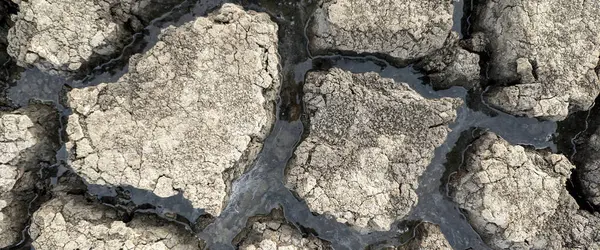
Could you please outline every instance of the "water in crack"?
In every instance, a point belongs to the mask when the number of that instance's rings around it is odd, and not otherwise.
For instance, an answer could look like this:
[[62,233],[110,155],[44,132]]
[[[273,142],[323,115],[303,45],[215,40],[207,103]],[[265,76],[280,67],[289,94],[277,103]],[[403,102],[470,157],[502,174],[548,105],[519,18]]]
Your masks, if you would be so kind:
[[[199,16],[205,16],[211,10],[221,5],[225,0],[186,0],[154,20],[142,31],[133,35],[132,42],[126,46],[118,56],[94,68],[91,72],[81,79],[71,76],[54,75],[41,71],[35,67],[24,69],[17,80],[11,85],[7,92],[7,97],[15,107],[25,107],[32,101],[39,101],[51,104],[60,111],[63,118],[70,116],[70,108],[63,106],[61,98],[65,97],[62,92],[70,88],[80,88],[97,85],[101,83],[108,83],[115,82],[128,71],[128,60],[132,55],[145,52],[155,45],[161,30],[170,26],[179,26],[194,19]],[[57,153],[57,160],[62,163],[66,163],[68,157],[64,148]],[[65,168],[55,172],[59,174],[64,173]],[[65,129],[65,125],[61,123],[61,130]],[[60,144],[64,146],[64,141]]]
[[67,78],[59,75],[51,75],[41,71],[36,68],[29,68],[24,71],[14,85],[9,89],[7,94],[13,105],[20,106],[27,106],[30,100],[35,100],[53,103],[61,112],[65,109],[60,104],[59,95],[62,90],[64,85],[70,82]]
[[[115,82],[128,71],[127,63],[130,57],[135,54],[144,52],[153,47],[156,43],[161,30],[171,25],[178,26],[191,20],[198,16],[204,16],[211,10],[221,5],[226,0],[185,0],[170,10],[165,10],[163,15],[155,19],[142,31],[133,35],[132,42],[123,48],[120,55],[96,67],[80,80],[77,76],[64,76],[45,73],[34,67],[24,69],[15,67],[17,72],[6,72],[19,77],[10,84],[0,100],[7,99],[8,110],[27,106],[33,101],[46,103],[55,107],[61,113],[59,137],[61,148],[56,152],[56,164],[41,170],[44,181],[49,180],[50,185],[55,186],[65,173],[72,171],[68,165],[68,156],[65,145],[65,122],[71,111],[62,102],[64,92],[70,88],[81,88],[106,83]],[[206,214],[203,209],[193,208],[188,200],[184,199],[181,194],[165,198],[158,197],[150,191],[142,190],[131,187],[111,187],[96,185],[88,185],[88,192],[96,196],[107,205],[116,206],[128,212],[151,213],[156,214],[167,219],[187,225],[198,223]],[[23,236],[20,242],[12,246],[8,246],[7,249],[33,249],[27,227],[22,232]],[[122,193],[127,193],[130,199],[124,199]],[[8,71],[8,61],[3,66]],[[31,207],[36,200],[30,202]],[[30,215],[35,211],[30,211]]]
[[87,192],[96,196],[99,200],[108,205],[117,207],[130,213],[139,212],[153,213],[174,221],[179,222],[185,225],[190,225],[196,223],[201,216],[208,215],[203,209],[193,207],[190,201],[184,198],[182,193],[168,197],[159,197],[151,191],[128,186],[114,187],[92,184],[87,184]]
[[[229,242],[244,228],[248,218],[261,214],[268,214],[273,208],[282,207],[287,219],[302,228],[308,228],[320,238],[329,241],[335,249],[361,249],[383,241],[393,245],[400,243],[395,239],[410,231],[399,223],[390,232],[377,232],[369,234],[361,234],[327,216],[313,214],[304,202],[298,200],[283,184],[283,175],[286,165],[302,135],[302,124],[298,121],[291,122],[278,120],[261,153],[253,169],[235,182],[229,205],[211,226],[200,234],[212,249],[233,249]],[[457,249],[488,249],[479,236],[471,227],[459,210],[456,204],[449,200],[440,190],[442,176],[445,170],[446,156],[453,148],[461,133],[475,127],[492,131],[514,144],[532,145],[537,148],[555,148],[554,143],[550,141],[556,130],[556,122],[544,122],[529,118],[516,117],[492,110],[478,111],[471,109],[465,104],[460,109],[455,123],[451,125],[452,131],[443,145],[436,149],[434,159],[421,179],[417,193],[419,197],[419,204],[406,219],[430,221],[440,225],[443,232],[453,247]],[[377,72],[383,77],[406,83],[412,88],[426,98],[456,97],[468,99],[466,90],[458,87],[436,92],[420,80],[423,76],[410,67],[396,68],[379,59],[371,57],[322,56],[296,64],[294,80],[302,81],[309,70],[325,70],[332,67],[340,68],[354,73]]]
[[590,149],[589,140],[597,131],[600,126],[600,119],[596,119],[600,113],[600,106],[596,104],[600,103],[600,97],[597,97],[591,107],[588,111],[581,111],[571,114],[563,121],[559,122],[559,126],[557,135],[555,141],[559,147],[560,152],[569,157],[570,161],[578,167],[572,170],[571,176],[567,183],[567,189],[582,210],[585,210],[591,213],[600,212],[600,206],[596,206],[587,199],[585,190],[581,180],[583,168],[593,157],[594,151]]
[[465,2],[463,1],[469,1],[467,0],[454,0],[453,3],[454,7],[453,20],[453,24],[452,31],[454,31],[458,33],[459,34],[459,38],[463,38],[463,34],[462,30],[463,26],[462,20],[464,15],[464,10]]
[[18,107],[27,106],[29,102],[33,100],[51,103],[60,111],[63,112],[63,116],[69,116],[68,108],[63,106],[60,99],[65,86],[72,88],[80,88],[97,85],[101,83],[108,83],[115,82],[128,71],[128,63],[129,59],[132,55],[145,52],[155,45],[161,30],[169,26],[179,26],[199,16],[205,16],[211,10],[219,6],[226,1],[222,0],[185,0],[171,10],[167,11],[161,16],[155,19],[142,31],[133,35],[131,43],[125,46],[119,55],[110,60],[99,65],[93,69],[85,76],[80,79],[75,76],[68,76],[54,75],[43,72],[34,67],[24,69],[17,80],[11,85],[7,92],[7,96],[14,106]]
[[[227,206],[220,216],[198,235],[208,242],[209,249],[234,249],[230,242],[246,226],[246,221],[252,216],[268,214],[273,208],[283,208],[286,218],[304,230],[314,232],[318,237],[331,242],[334,249],[361,249],[374,244],[378,246],[395,245],[403,242],[410,230],[399,221],[391,231],[361,234],[330,217],[313,214],[305,203],[297,198],[283,184],[285,168],[304,132],[303,124],[298,120],[278,119],[253,168],[234,183]],[[410,215],[404,219],[430,221],[438,224],[453,247],[457,249],[487,249],[485,245],[460,212],[457,206],[440,191],[442,177],[445,170],[446,156],[454,147],[461,133],[475,127],[492,131],[514,144],[532,145],[537,148],[556,148],[550,140],[556,129],[556,123],[516,117],[499,112],[481,104],[478,110],[464,104],[460,109],[455,123],[451,125],[452,131],[443,145],[436,149],[434,159],[420,180],[418,192],[419,202]],[[383,77],[406,83],[426,98],[460,97],[467,103],[485,104],[478,95],[474,97],[461,88],[453,88],[441,91],[435,91],[421,80],[422,75],[410,67],[396,68],[374,57],[356,57],[328,56],[309,59],[284,67],[291,71],[292,78],[283,82],[283,88],[297,89],[302,83],[307,72],[311,70],[321,70],[331,67],[338,67],[355,73],[377,72]],[[99,67],[97,71],[82,80],[70,83],[71,87],[83,87],[105,82],[114,82],[127,71],[126,60],[131,54],[145,51],[155,43],[160,29],[170,24],[179,24],[204,14],[223,1],[201,1],[192,7],[186,6],[177,10],[176,18],[154,23],[116,59]],[[159,198],[148,191],[124,187],[135,206],[149,204],[154,207],[151,212],[168,216],[175,213],[193,224],[204,212],[192,206],[182,197]],[[89,186],[89,191],[105,199],[118,196],[115,189],[99,186]],[[58,102],[58,93],[64,84],[59,80],[48,79],[60,88],[51,87],[51,95],[40,95],[31,97]],[[16,86],[11,95],[20,98],[25,89],[34,89],[34,81]],[[283,53],[283,58],[297,52],[288,51]],[[459,13],[463,8],[457,3],[455,7]],[[67,156],[62,154],[58,157],[66,162]],[[25,99],[15,100],[23,104]],[[303,25],[296,26],[304,30]]]

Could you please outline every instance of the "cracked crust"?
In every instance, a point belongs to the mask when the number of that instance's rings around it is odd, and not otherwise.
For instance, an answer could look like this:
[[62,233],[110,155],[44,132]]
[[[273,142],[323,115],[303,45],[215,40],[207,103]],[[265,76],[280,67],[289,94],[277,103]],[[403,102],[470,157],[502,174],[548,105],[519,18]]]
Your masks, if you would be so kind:
[[452,18],[453,8],[452,1],[446,0],[422,0],[400,1],[393,0],[373,1],[351,0],[327,0],[314,14],[309,29],[311,35],[310,44],[311,50],[320,53],[327,51],[350,51],[360,53],[367,53],[384,54],[398,61],[409,61],[421,58],[442,47],[452,27]]
[[32,246],[37,250],[64,249],[68,250],[83,249],[157,249],[184,250],[200,249],[200,241],[194,237],[192,233],[185,230],[182,226],[162,221],[157,216],[145,215],[136,215],[132,221],[125,223],[117,219],[115,210],[96,203],[87,202],[82,196],[63,196],[56,197],[43,205],[39,210],[34,213],[30,230],[30,234],[33,241]]
[[443,48],[436,51],[427,56],[421,61],[415,65],[419,69],[427,73],[428,83],[437,89],[447,89],[456,86],[461,86],[467,89],[479,88],[481,79],[480,57],[477,53],[472,53],[462,48],[461,45],[473,41],[473,39],[466,41],[460,41],[457,32],[452,32],[448,38]]
[[[132,0],[120,1],[110,0],[106,1],[84,0],[29,0],[19,2],[20,12],[14,18],[15,26],[9,30],[8,38],[9,42],[8,53],[15,58],[20,66],[34,65],[45,71],[53,70],[71,72],[76,71],[93,57],[112,54],[118,51],[124,44],[129,32],[125,26],[125,22],[131,17],[130,10]],[[120,13],[120,16],[112,13]]]
[[521,247],[518,249],[548,249],[552,250],[573,249],[600,249],[600,214],[596,213],[590,213],[580,209],[572,197],[566,193],[561,196],[560,204],[555,214],[549,218],[547,223],[544,228],[539,230],[536,238],[534,242],[516,244],[514,248]]
[[594,226],[590,220],[599,220],[588,213],[586,219],[577,220],[571,217],[578,213],[576,204],[565,188],[566,182],[574,166],[564,156],[511,145],[506,141],[492,133],[486,133],[474,142],[473,146],[466,153],[466,163],[457,180],[451,184],[454,189],[452,197],[466,213],[469,220],[475,229],[492,248],[499,249],[545,249],[571,245],[592,244],[592,241],[577,240],[581,233],[571,233],[566,231],[584,229],[589,232]]
[[397,247],[396,250],[451,250],[453,249],[441,231],[438,225],[426,222],[422,222],[415,229],[415,237],[404,245]]
[[35,196],[35,186],[38,179],[37,171],[41,164],[48,164],[54,162],[54,154],[58,146],[52,139],[52,134],[56,132],[57,113],[49,107],[41,105],[32,105],[27,108],[10,113],[0,113],[0,248],[11,245],[20,240],[22,231],[27,221],[29,203]]
[[312,235],[305,236],[294,227],[288,223],[287,223],[282,214],[275,213],[273,215],[263,218],[258,219],[251,223],[250,229],[239,244],[239,250],[273,250],[277,249],[294,250],[327,250],[332,249],[328,242],[323,241]]
[[82,66],[97,58],[117,54],[131,38],[132,31],[138,31],[142,29],[144,24],[157,17],[183,0],[167,0],[157,3],[153,0],[24,0],[18,1],[20,12],[13,17],[15,24],[8,34],[8,53],[17,60],[18,65],[25,67],[33,65],[44,71],[57,72],[67,74],[77,72]]
[[317,213],[333,215],[339,222],[347,223],[358,228],[362,231],[389,230],[392,223],[407,214],[417,201],[416,191],[418,178],[427,167],[434,155],[434,149],[443,143],[449,130],[448,126],[456,117],[456,108],[463,103],[460,99],[447,98],[437,99],[425,99],[403,83],[397,83],[390,79],[384,79],[375,73],[355,74],[335,68],[327,72],[312,72],[308,74],[304,88],[304,98],[310,118],[310,134],[297,148],[287,171],[287,185],[306,201],[311,210]]
[[129,72],[116,83],[106,84],[73,90],[68,93],[68,103],[74,112],[68,119],[67,132],[69,139],[67,146],[71,153],[72,167],[90,183],[105,185],[128,185],[149,190],[162,197],[174,195],[179,191],[197,208],[204,208],[213,215],[218,215],[223,207],[227,186],[232,180],[224,173],[233,168],[244,170],[254,159],[275,119],[274,112],[276,95],[280,87],[277,48],[277,27],[265,13],[246,12],[240,7],[226,3],[220,10],[207,17],[200,17],[194,21],[178,27],[171,27],[164,30],[157,44],[145,54],[134,56],[130,63]]
[[474,25],[474,31],[484,33],[487,40],[487,48],[490,56],[488,77],[499,84],[516,84],[518,85],[503,87],[499,86],[489,93],[488,100],[491,104],[511,114],[554,120],[563,120],[571,111],[588,110],[600,91],[600,82],[594,68],[599,65],[600,51],[600,15],[600,1],[540,0],[526,1],[508,0],[488,0],[478,8]]

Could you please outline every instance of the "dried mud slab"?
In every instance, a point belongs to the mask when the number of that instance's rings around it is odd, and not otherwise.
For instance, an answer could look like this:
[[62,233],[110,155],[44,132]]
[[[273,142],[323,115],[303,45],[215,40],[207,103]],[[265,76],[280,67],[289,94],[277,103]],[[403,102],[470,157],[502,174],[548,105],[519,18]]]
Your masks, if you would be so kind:
[[130,39],[133,32],[140,31],[149,21],[178,4],[182,0],[166,0],[160,6],[160,11],[150,5],[156,1],[152,0],[19,0],[12,0],[19,4],[19,13],[13,17],[15,24],[8,34],[8,53],[15,58],[18,64],[23,67],[34,65],[44,71],[70,73],[78,71],[82,66],[94,59],[105,56],[111,56],[119,52]]
[[332,249],[329,243],[321,240],[314,236],[310,235],[304,235],[295,227],[287,222],[280,211],[277,210],[268,216],[251,218],[248,223],[250,227],[246,231],[239,235],[237,244],[240,250],[273,250],[277,249],[296,250],[330,250]]
[[574,166],[564,156],[543,151],[537,151],[519,146],[511,145],[503,139],[492,133],[486,133],[474,142],[472,147],[466,152],[465,165],[458,173],[457,179],[450,184],[453,188],[452,197],[466,213],[468,219],[475,229],[493,249],[570,249],[585,247],[597,248],[600,241],[598,217],[583,211],[578,211],[577,205],[565,188],[566,182]]
[[[561,195],[561,202],[555,214],[549,218],[548,222],[545,227],[538,232],[538,236],[535,239],[536,241],[525,244],[520,243],[515,245],[514,249],[525,249],[533,247],[535,249],[549,249],[553,250],[572,249],[600,249],[600,214],[596,213],[591,213],[581,210],[573,198],[567,194]],[[521,245],[525,245],[525,247],[517,248]]]
[[456,86],[461,86],[467,89],[472,89],[479,88],[481,79],[480,56],[465,49],[462,47],[467,47],[472,48],[471,44],[474,39],[464,40],[460,40],[457,33],[452,32],[446,41],[444,47],[431,53],[415,65],[418,69],[427,73],[428,81],[435,89],[447,89]]
[[326,0],[315,12],[309,27],[310,43],[310,49],[317,54],[329,51],[344,51],[360,53],[382,54],[390,57],[394,60],[402,62],[415,60],[425,56],[443,47],[445,41],[449,34],[452,27],[452,22],[453,5],[451,1],[441,0],[423,0],[401,1],[391,0],[373,1],[351,0]]
[[169,27],[163,31],[157,44],[144,54],[134,56],[130,61],[129,72],[116,82],[80,89],[74,89],[68,93],[68,105],[74,110],[68,119],[67,132],[69,139],[67,146],[71,153],[71,167],[90,183],[115,186],[127,185],[152,191],[158,196],[167,197],[181,192],[197,208],[205,208],[208,213],[218,215],[222,210],[228,186],[237,173],[242,172],[254,159],[275,119],[275,99],[280,87],[277,48],[277,26],[265,13],[246,12],[240,7],[226,3],[221,9],[206,17],[200,17],[179,27]]
[[451,250],[453,249],[441,231],[439,226],[431,223],[424,222],[419,224],[415,229],[415,237],[406,244],[396,248],[398,250]]
[[47,202],[38,210],[34,213],[30,230],[30,234],[33,241],[32,246],[39,250],[63,249],[67,250],[84,249],[155,249],[186,250],[201,249],[201,243],[192,233],[187,231],[180,225],[166,222],[155,216],[147,215],[136,215],[132,221],[125,223],[119,219],[115,210],[97,203],[88,202],[81,196],[74,196],[60,195]]
[[50,107],[42,105],[31,105],[27,108],[8,113],[0,112],[0,248],[9,246],[21,240],[21,233],[27,224],[29,204],[35,196],[36,184],[39,180],[38,172],[41,167],[53,163],[55,158],[55,151],[59,148],[54,134],[58,132],[58,114]]
[[286,185],[304,199],[313,212],[332,215],[340,222],[349,224],[364,232],[376,230],[389,230],[392,223],[406,215],[417,202],[416,190],[418,185],[418,177],[423,173],[433,157],[435,148],[442,144],[450,130],[448,126],[456,117],[456,109],[463,101],[454,98],[426,99],[413,90],[406,83],[397,83],[390,79],[381,78],[377,73],[354,74],[335,68],[327,72],[312,72],[308,74],[304,88],[304,100],[310,120],[310,134],[297,148],[287,170]]
[[522,1],[486,0],[476,7],[477,11],[474,15],[474,32],[479,32],[487,41],[486,48],[489,55],[489,62],[488,78],[499,85],[489,93],[488,100],[491,104],[511,114],[554,120],[564,120],[570,111],[588,110],[600,91],[600,82],[595,68],[599,65],[600,53],[600,1],[542,0]]
[[374,54],[385,58],[400,65],[421,60],[416,67],[428,74],[430,84],[438,89],[445,89],[455,86],[462,86],[466,88],[474,88],[479,86],[480,74],[479,55],[468,51],[459,46],[458,34],[451,31],[453,24],[452,16],[454,9],[452,1],[440,0],[424,0],[402,1],[386,0],[380,1],[338,0],[326,0],[314,13],[308,28],[309,42],[310,49],[313,53],[322,54],[329,52],[341,52]]

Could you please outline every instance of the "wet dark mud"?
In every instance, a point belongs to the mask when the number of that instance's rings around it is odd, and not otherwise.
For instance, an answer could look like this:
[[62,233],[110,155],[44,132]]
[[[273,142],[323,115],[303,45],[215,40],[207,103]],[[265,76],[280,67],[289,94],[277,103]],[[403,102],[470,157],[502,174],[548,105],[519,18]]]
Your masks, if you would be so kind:
[[453,15],[453,29],[451,30],[458,32],[460,38],[471,38],[471,28],[473,24],[473,14],[475,11],[475,6],[479,0],[455,0],[454,3],[455,11]]
[[49,199],[46,188],[42,179],[43,175],[39,173],[26,172],[25,175],[30,176],[26,178],[34,178],[38,183],[32,187],[17,187],[17,189],[24,189],[25,192],[22,192],[19,198],[23,201],[28,203],[27,209],[23,213],[27,216],[23,219],[27,221],[27,226],[21,230],[21,235],[20,240],[13,245],[6,248],[8,250],[29,249],[30,240],[28,232],[31,217],[36,210],[45,202]]
[[158,214],[168,219],[183,223],[189,225],[206,222],[198,220],[210,220],[213,218],[203,210],[194,208],[188,200],[184,198],[182,193],[169,197],[164,198],[156,195],[150,191],[136,188],[130,186],[110,187],[92,184],[87,184],[87,192],[94,195],[97,199],[108,205],[118,208],[126,212],[132,217],[135,212],[146,213],[151,213]]
[[7,37],[8,31],[14,24],[10,17],[12,14],[16,14],[18,10],[18,6],[9,0],[2,0],[0,3],[0,110],[9,110],[11,106],[9,101],[6,97],[6,92],[10,86],[11,82],[17,77],[20,71],[15,62],[7,52],[8,42]]
[[596,157],[593,150],[587,150],[588,146],[588,140],[600,127],[600,98],[596,98],[592,108],[588,111],[582,111],[571,114],[567,119],[559,123],[558,131],[555,140],[559,151],[567,156],[578,168],[572,170],[571,178],[567,182],[567,189],[576,201],[580,208],[589,212],[600,212],[600,206],[596,206],[587,201],[580,178],[581,171],[579,167],[592,158]]
[[[304,29],[316,5],[316,1],[296,1],[244,0],[239,3],[249,9],[268,12],[279,25],[281,67],[283,80],[279,103],[277,108],[278,118],[260,153],[253,166],[233,183],[226,207],[218,217],[209,216],[200,208],[195,208],[180,195],[166,198],[159,197],[148,191],[127,187],[109,187],[85,184],[69,170],[64,150],[58,152],[56,165],[43,170],[47,188],[57,188],[66,178],[82,184],[73,193],[84,193],[122,211],[130,218],[137,213],[151,213],[189,226],[207,245],[207,249],[235,249],[234,241],[242,235],[250,220],[256,216],[267,215],[276,209],[282,210],[284,218],[305,234],[312,234],[330,243],[333,249],[378,249],[401,245],[414,236],[413,228],[422,220],[439,224],[443,233],[455,249],[488,249],[479,236],[471,227],[456,204],[447,197],[446,182],[462,163],[462,155],[476,136],[484,131],[493,131],[511,143],[566,152],[571,139],[582,135],[574,136],[583,130],[579,127],[572,128],[572,133],[563,132],[562,124],[512,116],[489,107],[483,99],[483,92],[469,92],[459,87],[436,91],[426,83],[425,76],[409,66],[401,68],[393,66],[382,57],[373,56],[311,56],[307,49],[307,36]],[[309,131],[302,116],[302,86],[306,73],[313,70],[325,70],[333,67],[341,68],[355,73],[374,72],[398,82],[405,82],[426,98],[457,97],[463,99],[465,103],[459,110],[457,120],[450,126],[452,130],[443,145],[436,149],[434,158],[421,178],[418,191],[419,202],[410,215],[394,224],[391,231],[362,234],[326,215],[313,214],[304,202],[284,186],[285,170],[296,146]],[[144,52],[154,45],[161,29],[170,25],[179,25],[199,16],[203,16],[226,1],[215,0],[185,1],[170,12],[152,22],[144,30],[133,37],[131,42],[119,56],[98,66],[85,76],[73,79],[50,76],[34,69],[27,69],[7,92],[14,106],[25,106],[32,98],[54,103],[63,113],[64,118],[69,115],[69,108],[63,106],[61,99],[65,88],[77,88],[115,81],[127,72],[128,58],[134,54]],[[470,29],[469,18],[462,17],[471,12],[471,0],[456,1],[455,30],[468,37],[465,31]],[[11,249],[30,249],[27,240]],[[43,191],[39,200],[48,199],[47,191]]]
[[453,20],[453,25],[452,30],[458,33],[460,38],[469,38],[469,32],[471,24],[471,14],[473,10],[474,0],[454,0],[453,3],[454,7]]

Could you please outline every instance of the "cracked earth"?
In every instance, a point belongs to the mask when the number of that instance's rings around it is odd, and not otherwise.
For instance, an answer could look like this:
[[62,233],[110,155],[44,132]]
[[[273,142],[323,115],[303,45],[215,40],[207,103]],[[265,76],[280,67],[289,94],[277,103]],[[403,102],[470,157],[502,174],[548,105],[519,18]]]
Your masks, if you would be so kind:
[[309,0],[290,1],[250,0],[230,1],[210,0],[6,0],[0,1],[0,162],[0,249],[411,249],[600,249],[600,110],[594,103],[600,92],[600,2],[579,0],[482,1],[420,0],[407,1]]

